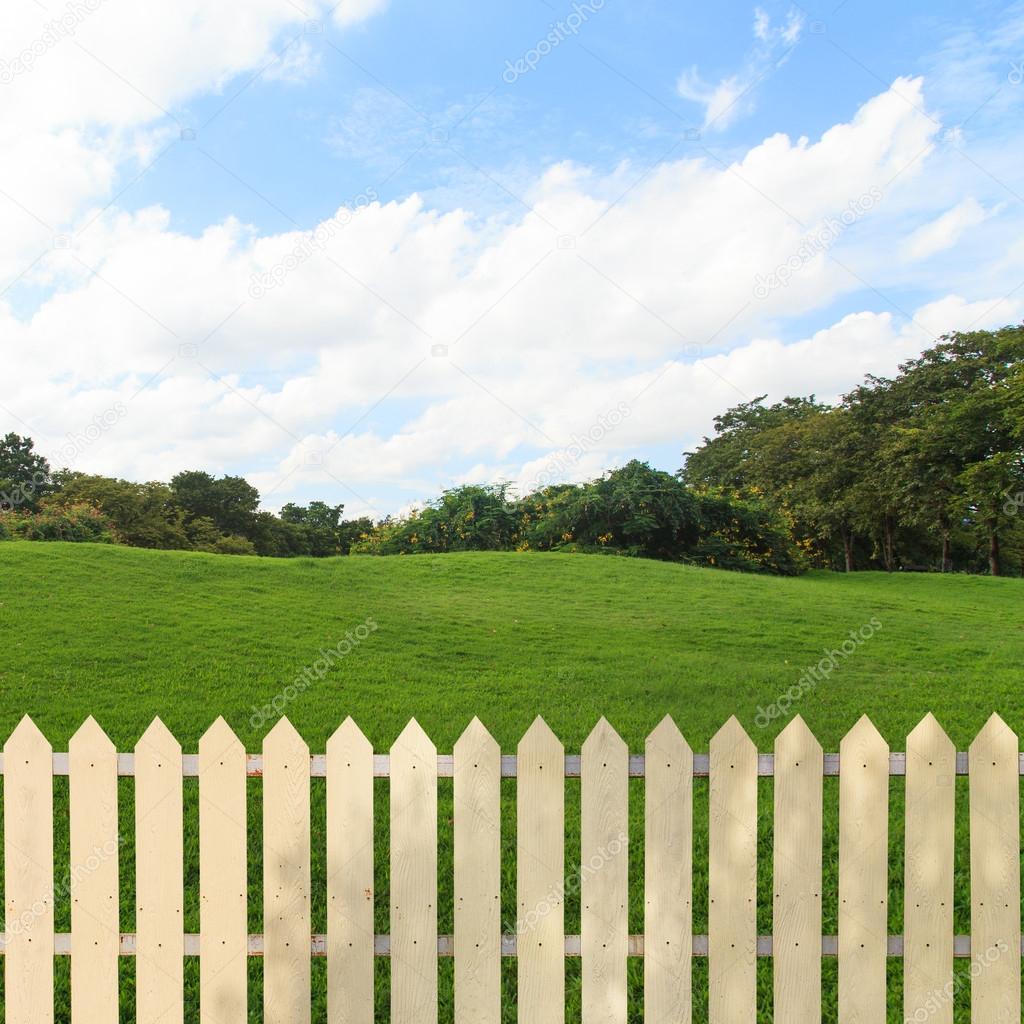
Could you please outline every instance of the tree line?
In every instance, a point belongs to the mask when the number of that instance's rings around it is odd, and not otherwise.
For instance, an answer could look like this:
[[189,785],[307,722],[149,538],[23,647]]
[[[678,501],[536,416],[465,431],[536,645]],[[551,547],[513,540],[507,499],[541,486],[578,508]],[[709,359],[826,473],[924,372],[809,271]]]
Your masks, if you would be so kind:
[[759,499],[785,518],[792,539],[811,565],[846,569],[921,569],[1021,574],[1024,551],[1024,327],[1014,326],[995,331],[972,331],[947,335],[916,359],[903,363],[893,379],[871,376],[834,406],[817,402],[814,397],[791,397],[767,406],[764,397],[733,407],[715,419],[715,435],[686,456],[679,477],[694,488],[714,488]]
[[277,516],[259,509],[259,491],[240,476],[216,477],[198,470],[179,473],[168,482],[139,483],[67,470],[53,472],[30,440],[11,433],[0,441],[0,538],[106,542],[142,547],[284,557],[359,554],[380,555],[479,550],[599,551],[752,571],[794,574],[801,566],[782,519],[757,500],[695,491],[675,476],[636,460],[589,483],[552,485],[520,499],[512,496],[508,484],[460,486],[402,517],[343,519],[343,506],[314,501],[305,506],[286,504]]
[[674,475],[634,460],[587,483],[550,485],[518,498],[507,483],[458,486],[402,517],[343,519],[343,504],[286,504],[277,516],[260,509],[260,493],[242,477],[187,470],[164,482],[139,483],[63,469],[54,472],[30,439],[11,433],[0,441],[0,538],[105,541],[136,546],[283,557],[358,554],[383,555],[478,550],[524,550],[602,552],[758,572],[794,574],[809,568],[960,571],[1021,574],[1024,556],[1024,327],[947,335],[890,379],[871,376],[834,406],[817,401],[813,395],[766,405],[764,396],[730,409],[715,418],[715,435],[684,456],[685,465]]

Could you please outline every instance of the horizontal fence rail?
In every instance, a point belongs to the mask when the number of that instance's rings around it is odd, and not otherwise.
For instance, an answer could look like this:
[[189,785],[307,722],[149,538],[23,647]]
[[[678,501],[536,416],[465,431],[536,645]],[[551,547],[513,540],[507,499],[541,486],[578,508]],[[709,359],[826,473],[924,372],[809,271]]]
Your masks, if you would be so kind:
[[[135,777],[135,754],[120,752],[117,756],[117,773],[119,777]],[[840,773],[840,754],[825,752],[822,756],[823,777],[838,777]],[[182,778],[197,778],[200,774],[198,754],[182,754]],[[309,759],[310,778],[325,778],[327,774],[326,754],[310,754]],[[646,774],[645,754],[633,754],[628,757],[628,775],[632,778],[643,778]],[[709,777],[711,757],[706,753],[693,753],[693,777]],[[55,751],[52,755],[52,774],[57,777],[69,776],[69,754]],[[373,754],[373,777],[387,779],[390,775],[390,756],[386,754]],[[890,752],[888,772],[890,776],[906,776],[906,753]],[[775,755],[768,753],[758,754],[757,773],[759,777],[772,777],[775,773]],[[246,772],[247,777],[263,777],[263,758],[261,754],[245,754]],[[451,778],[454,774],[454,755],[438,754],[437,759],[437,778]],[[577,778],[581,776],[581,755],[565,755],[564,760],[564,778]],[[500,773],[503,778],[517,778],[517,755],[502,754],[500,764]],[[955,754],[955,775],[969,776],[969,753],[965,751]],[[1018,755],[1018,774],[1024,777],[1024,751]],[[0,777],[4,772],[4,756],[0,753]]]
[[[249,753],[222,718],[202,736],[197,754],[188,754],[158,718],[130,752],[120,753],[91,717],[72,738],[67,753],[57,753],[27,716],[8,739],[0,762],[3,784],[5,920],[0,942],[5,978],[5,1024],[53,1024],[55,957],[70,957],[71,1024],[115,1024],[121,1011],[120,957],[134,957],[136,1018],[140,1024],[163,1024],[184,1019],[186,958],[199,958],[200,1024],[243,1024],[248,1018],[248,959],[262,957],[264,1019],[273,1024],[309,1024],[312,1005],[312,960],[325,957],[328,1024],[372,1024],[375,1012],[375,958],[388,958],[393,1024],[425,1024],[439,1017],[438,959],[454,960],[455,1024],[497,1024],[502,1018],[501,959],[515,958],[520,1024],[564,1024],[567,958],[579,958],[583,1024],[627,1024],[628,959],[642,958],[644,1020],[656,1024],[691,1024],[695,959],[705,959],[709,1024],[746,1024],[758,1020],[757,959],[771,957],[773,1018],[791,1024],[821,1024],[823,958],[837,959],[839,1021],[886,1019],[888,960],[903,960],[903,1018],[951,1024],[955,959],[969,959],[973,1019],[998,1022],[1021,1020],[1020,781],[1024,763],[1017,736],[994,714],[966,752],[959,752],[930,714],[907,737],[905,752],[892,752],[866,716],[843,738],[838,753],[826,753],[798,715],[762,754],[734,717],[715,734],[706,753],[694,753],[670,717],[663,720],[634,755],[604,718],[573,755],[539,717],[509,755],[475,718],[449,754],[441,754],[414,719],[386,753],[378,753],[350,718],[330,737],[325,754],[314,754],[286,718],[270,729],[259,753]],[[953,934],[955,793],[957,776],[967,780],[970,823],[970,934]],[[134,779],[135,932],[120,931],[118,777]],[[54,776],[69,777],[69,870],[70,932],[55,931]],[[824,839],[824,777],[838,779],[838,935],[823,934]],[[904,780],[903,933],[890,934],[889,805],[891,778]],[[186,778],[198,780],[199,934],[184,932],[186,831],[183,798]],[[643,933],[629,932],[630,778],[643,784]],[[772,777],[771,935],[758,934],[759,778]],[[325,870],[327,933],[313,933],[312,778],[326,782]],[[502,779],[515,779],[515,932],[502,930]],[[694,778],[707,784],[707,934],[693,931],[695,836],[706,827],[694,822]],[[453,886],[442,890],[438,877],[438,779],[452,779]],[[262,884],[250,889],[247,778],[262,779]],[[376,932],[375,852],[387,846],[389,934]],[[374,808],[374,779],[388,779],[386,840]],[[566,933],[565,904],[568,893],[579,896],[580,934]],[[579,780],[579,820],[566,820],[566,779]],[[454,934],[441,934],[437,907],[443,891],[454,911]],[[262,897],[263,931],[248,932],[250,895]],[[567,824],[580,849],[578,870],[565,870]]]
[[[953,938],[953,956],[961,959],[972,958],[971,936],[956,934]],[[500,936],[500,953],[503,958],[515,958],[518,954],[518,938],[515,934],[505,933]],[[54,933],[54,951],[55,956],[72,956],[72,933]],[[137,952],[137,939],[135,933],[119,933],[119,956],[134,957]],[[581,935],[567,933],[564,937],[564,957],[579,958],[582,954]],[[201,953],[201,935],[193,933],[184,933],[184,957],[199,957]],[[264,936],[260,933],[250,933],[247,937],[247,956],[258,958],[264,956]],[[387,958],[391,956],[391,937],[387,934],[375,934],[373,944],[374,956]],[[437,935],[437,956],[449,958],[455,957],[455,944],[453,935]],[[313,933],[310,942],[310,957],[323,957],[327,956],[327,934]],[[824,934],[821,938],[821,957],[837,957],[839,952],[838,936]],[[641,934],[629,934],[627,956],[645,957],[645,937]],[[708,935],[692,935],[692,957],[705,959],[709,953]],[[903,958],[904,946],[902,935],[888,935],[887,940],[887,956],[891,958]],[[758,935],[756,945],[756,956],[763,958],[773,957],[773,937],[769,935]],[[4,952],[6,937],[0,932],[0,955]],[[1024,956],[1024,932],[1021,936],[1021,955]]]

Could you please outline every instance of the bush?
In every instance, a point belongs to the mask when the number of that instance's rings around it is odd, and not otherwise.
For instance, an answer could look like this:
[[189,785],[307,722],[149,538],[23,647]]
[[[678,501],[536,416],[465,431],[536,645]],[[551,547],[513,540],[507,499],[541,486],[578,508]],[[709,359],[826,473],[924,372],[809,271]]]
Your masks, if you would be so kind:
[[82,503],[59,507],[48,507],[39,512],[11,511],[0,513],[0,526],[9,536],[29,540],[77,542],[114,543],[118,540],[113,524],[105,514],[91,505]]
[[212,549],[216,553],[234,555],[256,555],[256,550],[254,544],[246,538],[238,535],[224,535],[217,540]]

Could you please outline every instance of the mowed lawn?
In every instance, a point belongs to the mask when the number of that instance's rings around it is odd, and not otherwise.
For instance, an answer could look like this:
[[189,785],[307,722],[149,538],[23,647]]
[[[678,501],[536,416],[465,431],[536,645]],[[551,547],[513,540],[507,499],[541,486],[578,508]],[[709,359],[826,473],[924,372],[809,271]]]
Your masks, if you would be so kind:
[[[710,736],[734,713],[763,752],[771,749],[775,734],[799,711],[829,752],[864,712],[897,751],[925,712],[933,711],[961,751],[995,710],[1019,733],[1024,727],[1024,581],[957,576],[814,573],[797,579],[758,577],[615,557],[525,554],[484,554],[287,561],[77,545],[0,542],[0,736],[5,737],[28,712],[59,751],[88,714],[93,714],[121,750],[129,750],[157,714],[191,753],[215,717],[223,715],[253,752],[269,727],[252,716],[275,698],[316,753],[344,717],[352,715],[378,750],[385,752],[413,715],[445,753],[476,714],[509,754],[538,713],[574,753],[603,714],[636,752],[664,714],[672,715],[695,750],[707,751]],[[797,685],[806,669],[874,619],[882,626],[793,704],[790,715],[759,726],[757,712]],[[642,781],[631,781],[630,930],[643,932]],[[695,799],[695,929],[707,931],[707,787],[698,780]],[[198,931],[197,794],[195,780],[186,781],[186,931]],[[761,787],[758,931],[771,933],[771,779]],[[440,931],[451,933],[451,780],[440,782]],[[892,780],[890,931],[902,932],[902,783]],[[514,780],[503,782],[504,929],[515,930]],[[313,928],[325,931],[323,784],[313,780]],[[826,780],[825,933],[836,933],[836,781]],[[378,932],[387,932],[387,781],[377,780],[376,906]],[[131,780],[122,780],[122,929],[134,931]],[[956,931],[969,932],[969,889],[964,780],[958,782]],[[261,926],[260,784],[251,781],[250,931]],[[370,619],[377,627],[300,693],[287,689],[301,673]],[[579,865],[578,780],[567,781],[567,878]],[[57,779],[57,874],[67,874],[66,779]],[[630,1016],[639,1021],[642,1008],[642,961],[630,961]],[[568,961],[568,1020],[579,1020],[579,961]],[[324,963],[314,964],[314,1020],[325,1020]],[[441,1016],[452,1020],[451,960],[441,963]],[[505,1019],[515,1020],[515,964],[504,962]],[[825,1020],[835,1020],[835,959],[825,963]],[[695,1020],[706,1017],[706,964],[695,969]],[[187,1019],[197,1019],[198,967],[187,963]],[[134,963],[125,959],[122,1019],[132,1020]],[[566,930],[579,932],[579,898],[571,881],[566,898]],[[251,1020],[260,1020],[261,962],[251,965]],[[388,963],[378,963],[378,1017],[387,1020]],[[767,1019],[771,1001],[771,963],[759,968],[759,999]],[[67,1006],[68,958],[58,958],[58,1018]],[[891,961],[890,1019],[899,1021],[899,961]],[[69,929],[68,895],[57,891],[57,928]],[[957,1017],[967,1020],[970,993],[964,984],[957,993]]]

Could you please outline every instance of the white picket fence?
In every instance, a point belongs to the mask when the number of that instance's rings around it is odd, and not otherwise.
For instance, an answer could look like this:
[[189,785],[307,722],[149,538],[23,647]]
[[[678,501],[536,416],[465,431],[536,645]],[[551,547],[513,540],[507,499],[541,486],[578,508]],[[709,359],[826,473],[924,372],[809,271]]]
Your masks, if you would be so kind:
[[[636,756],[603,718],[574,757],[539,717],[509,756],[475,719],[446,757],[412,720],[387,755],[377,755],[351,718],[330,738],[325,755],[314,755],[286,719],[264,738],[262,755],[250,755],[221,718],[201,738],[198,755],[187,755],[161,721],[154,721],[131,754],[120,754],[91,717],[59,754],[27,717],[3,747],[6,1024],[48,1024],[54,1020],[54,955],[71,955],[71,1016],[75,1024],[113,1024],[119,1019],[118,957],[135,956],[137,1020],[143,1024],[181,1022],[184,1014],[184,957],[200,957],[200,1016],[204,1024],[242,1024],[247,1018],[247,957],[264,957],[264,1020],[273,1024],[309,1024],[311,1008],[311,959],[326,956],[330,1024],[370,1024],[374,1014],[374,956],[391,956],[391,1021],[418,1024],[438,1019],[438,956],[454,956],[455,1018],[461,1024],[496,1024],[501,1018],[501,957],[518,958],[518,1019],[524,1024],[563,1024],[566,956],[581,956],[583,1024],[626,1024],[628,956],[644,957],[644,1019],[651,1024],[688,1024],[692,1016],[692,959],[707,956],[710,1024],[752,1024],[756,1019],[756,958],[773,957],[774,1020],[788,1024],[819,1024],[822,956],[838,956],[839,1020],[845,1024],[886,1020],[886,958],[903,956],[905,1019],[952,1022],[953,957],[970,957],[972,1019],[992,1024],[1021,1021],[1019,778],[1024,768],[1015,734],[995,715],[963,755],[929,714],[907,738],[906,754],[894,753],[865,716],[828,756],[799,717],[779,735],[772,754],[760,754],[734,717],[712,738],[709,755],[694,754],[670,718],[662,721]],[[119,933],[117,776],[135,776],[136,932]],[[822,936],[822,777],[839,775],[839,935]],[[53,776],[70,775],[71,934],[54,934]],[[953,934],[954,794],[956,775],[970,775],[971,935]],[[454,936],[438,935],[437,777],[454,776]],[[263,776],[263,934],[247,935],[246,776]],[[905,775],[904,934],[887,934],[889,776]],[[310,778],[327,778],[327,934],[311,934]],[[199,777],[200,933],[183,931],[183,776]],[[757,936],[758,776],[774,776],[773,935]],[[390,935],[374,935],[374,776],[390,779]],[[576,775],[581,784],[580,936],[564,934],[565,779]],[[710,776],[708,935],[693,934],[693,786],[699,776]],[[644,777],[644,935],[628,934],[628,779]],[[500,779],[516,777],[517,932],[501,934]]]

